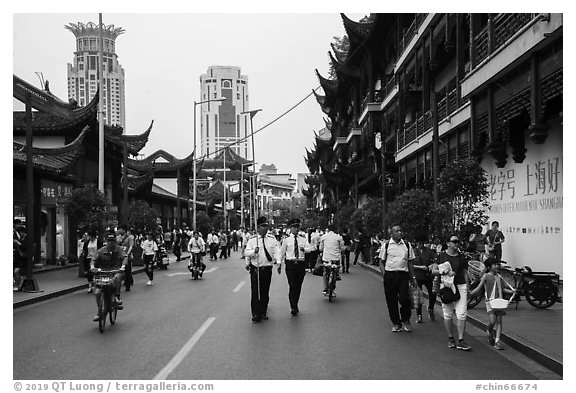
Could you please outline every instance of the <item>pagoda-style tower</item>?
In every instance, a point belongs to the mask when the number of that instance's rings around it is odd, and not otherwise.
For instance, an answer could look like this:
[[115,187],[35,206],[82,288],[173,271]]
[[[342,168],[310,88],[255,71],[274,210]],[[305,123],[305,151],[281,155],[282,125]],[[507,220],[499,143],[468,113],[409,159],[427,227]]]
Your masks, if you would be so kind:
[[[85,24],[80,23],[70,23],[64,27],[70,31],[76,36],[76,47],[73,64],[68,63],[67,67],[68,83],[68,98],[77,102],[79,106],[85,106],[92,100],[98,89],[99,74],[98,76],[99,26],[91,22]],[[104,85],[102,89],[102,94],[104,101],[105,113],[104,117],[106,125],[119,126],[126,130],[125,101],[125,75],[124,70],[118,62],[118,57],[115,51],[115,41],[117,37],[125,32],[123,28],[112,25],[103,25],[102,35],[103,39],[103,60],[104,64],[103,71]]]

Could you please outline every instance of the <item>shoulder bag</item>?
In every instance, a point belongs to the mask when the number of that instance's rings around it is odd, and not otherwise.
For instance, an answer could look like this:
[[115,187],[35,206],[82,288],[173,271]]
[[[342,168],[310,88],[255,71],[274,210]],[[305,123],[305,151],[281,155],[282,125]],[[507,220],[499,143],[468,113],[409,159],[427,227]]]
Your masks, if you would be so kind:
[[[508,306],[510,301],[503,298],[495,298],[496,292],[496,287],[499,283],[498,284],[498,280],[495,280],[492,292],[490,297],[491,298],[487,300],[487,302],[493,310],[505,310]],[[501,280],[502,280],[501,276],[499,276]]]
[[445,286],[439,290],[439,295],[442,303],[446,304],[454,302],[459,300],[460,298],[460,293],[456,285],[454,285],[454,287],[455,293],[450,286]]

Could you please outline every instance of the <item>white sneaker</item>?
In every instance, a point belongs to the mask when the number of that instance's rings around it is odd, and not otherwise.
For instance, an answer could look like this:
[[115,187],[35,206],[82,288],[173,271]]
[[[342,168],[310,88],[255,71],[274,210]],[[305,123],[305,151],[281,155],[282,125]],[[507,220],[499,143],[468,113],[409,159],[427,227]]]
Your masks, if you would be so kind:
[[154,285],[154,282],[150,280],[146,283],[147,286],[151,286]]

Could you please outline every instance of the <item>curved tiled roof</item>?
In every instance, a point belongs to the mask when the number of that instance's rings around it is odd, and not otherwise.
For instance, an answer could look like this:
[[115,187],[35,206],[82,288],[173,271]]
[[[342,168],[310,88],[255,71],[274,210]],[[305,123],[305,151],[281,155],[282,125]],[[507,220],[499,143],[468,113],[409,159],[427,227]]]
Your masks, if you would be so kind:
[[[178,159],[163,150],[158,150],[147,157],[139,160],[131,159],[127,159],[127,167],[142,172],[153,171],[154,173],[163,172],[170,172],[185,168],[186,169],[191,169],[191,166],[194,160],[194,151],[188,156],[183,159]],[[164,158],[168,162],[154,162],[159,158]]]
[[126,135],[128,134],[119,135],[118,138],[121,142],[126,143],[129,152],[135,155],[145,146],[149,138],[152,128],[154,121],[152,120],[150,125],[146,131],[141,134],[137,135]]
[[352,79],[357,80],[361,77],[361,73],[359,67],[352,65],[348,65],[345,63],[338,60],[332,54],[332,52],[328,52],[335,71],[338,77],[346,77]]
[[350,43],[350,48],[347,55],[347,62],[351,60],[356,54],[369,36],[372,29],[374,25],[374,21],[366,22],[357,22],[353,21],[347,17],[344,13],[340,13],[342,18],[344,27],[349,39]]
[[150,191],[152,187],[154,176],[153,172],[149,171],[142,174],[140,173],[128,173],[128,188],[136,192],[146,193]]
[[39,111],[51,114],[72,121],[78,121],[79,118],[84,118],[87,116],[94,115],[96,110],[99,99],[99,91],[97,91],[93,99],[84,107],[78,107],[77,104],[67,103],[59,99],[47,90],[43,90],[39,89],[20,78],[13,74],[13,97],[26,104],[28,94],[31,100],[30,105]]
[[[83,140],[91,128],[87,125],[77,138],[69,144],[58,148],[43,148],[33,147],[32,150],[34,168],[48,173],[57,174],[65,174],[69,169],[77,160],[82,152],[81,148]],[[17,142],[13,142],[13,163],[15,167],[26,167],[26,157],[25,144]]]
[[230,147],[226,147],[226,148],[219,153],[219,154],[214,157],[214,160],[223,160],[224,156],[225,153],[226,155],[226,161],[234,162],[238,164],[246,164],[251,162],[233,151]]

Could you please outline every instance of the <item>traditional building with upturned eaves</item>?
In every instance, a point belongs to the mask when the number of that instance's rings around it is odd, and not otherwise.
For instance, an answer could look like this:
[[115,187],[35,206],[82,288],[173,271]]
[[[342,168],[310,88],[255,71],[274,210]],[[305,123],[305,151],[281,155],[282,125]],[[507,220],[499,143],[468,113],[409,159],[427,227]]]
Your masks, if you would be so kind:
[[[343,23],[351,46],[344,54],[333,47],[334,54],[331,58],[336,78],[328,79],[319,76],[324,95],[316,94],[322,113],[329,117],[333,156],[316,149],[308,155],[308,168],[326,181],[327,193],[354,200],[359,206],[370,196],[380,196],[385,202],[393,199],[395,194],[409,188],[422,187],[437,191],[436,180],[441,170],[455,159],[470,157],[477,159],[486,171],[490,185],[490,220],[498,220],[507,239],[503,257],[514,265],[526,263],[540,270],[562,271],[562,192],[563,14],[410,14],[372,14],[366,22],[354,22],[342,14]],[[359,179],[351,184],[345,168]],[[552,257],[544,254],[552,249],[557,250]],[[351,171],[363,167],[364,172]],[[320,168],[315,173],[311,165]],[[540,247],[544,240],[548,247]]]

